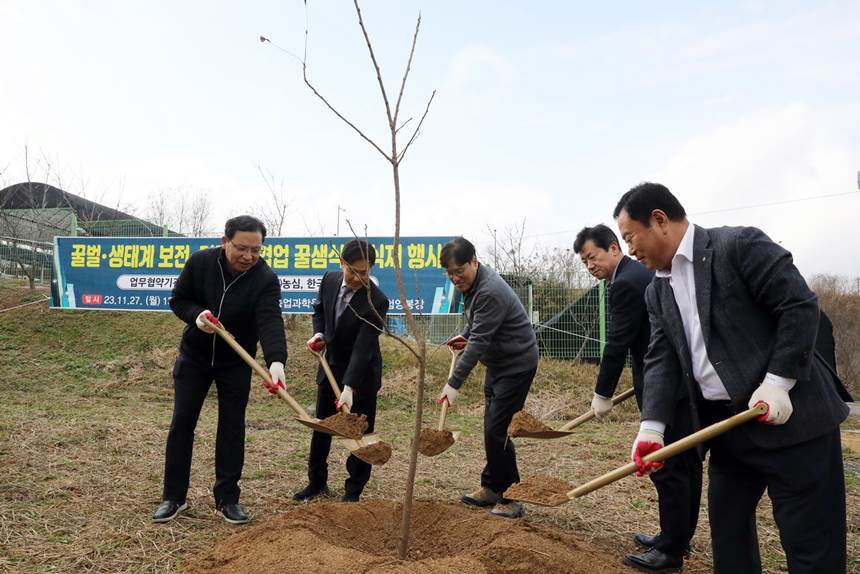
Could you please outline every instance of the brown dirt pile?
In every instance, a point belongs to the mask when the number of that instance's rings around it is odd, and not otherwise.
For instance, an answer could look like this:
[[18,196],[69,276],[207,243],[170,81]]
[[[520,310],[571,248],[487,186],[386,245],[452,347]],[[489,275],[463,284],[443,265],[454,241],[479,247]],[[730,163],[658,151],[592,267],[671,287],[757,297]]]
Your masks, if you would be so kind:
[[452,433],[446,430],[428,429],[426,428],[421,430],[419,441],[419,452],[426,456],[435,456],[443,452],[454,443],[454,438]]
[[352,454],[371,465],[380,465],[384,464],[390,459],[392,452],[391,446],[383,442],[376,442],[352,451]]
[[532,502],[536,504],[554,506],[568,501],[567,492],[572,488],[566,481],[547,475],[534,475],[519,483],[512,485],[505,493],[505,497],[517,500]]
[[537,432],[552,431],[553,429],[525,411],[519,411],[513,415],[511,422],[508,427],[507,432],[508,436],[514,437],[518,436],[522,432]]
[[320,424],[330,429],[340,435],[357,440],[362,437],[368,426],[366,415],[340,412],[319,421]]
[[271,519],[218,542],[210,549],[188,560],[182,569],[185,574],[232,574],[236,572],[275,573],[291,572],[337,574],[368,572],[391,574],[477,574],[481,573],[504,574],[615,574],[621,570],[620,562],[562,530],[532,524],[525,520],[511,520],[494,517],[486,512],[457,505],[416,501],[413,511],[409,559],[401,562],[396,556],[402,505],[391,501],[366,501],[359,503],[328,503],[307,505]]

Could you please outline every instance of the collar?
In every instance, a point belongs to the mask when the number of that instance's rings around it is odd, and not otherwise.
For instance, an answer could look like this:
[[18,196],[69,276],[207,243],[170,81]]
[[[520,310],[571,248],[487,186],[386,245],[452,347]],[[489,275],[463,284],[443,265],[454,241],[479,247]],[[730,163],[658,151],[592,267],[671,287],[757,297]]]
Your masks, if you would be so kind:
[[[688,222],[688,227],[672,260],[673,267],[678,258],[683,258],[692,264],[693,258],[695,227],[691,222]],[[667,270],[655,270],[655,277],[667,278],[672,276],[672,269]]]
[[484,274],[484,265],[479,262],[478,261],[475,279],[467,292],[463,293],[465,295],[474,293],[475,289],[479,284]]
[[612,276],[610,280],[610,284],[614,282],[616,277],[619,270],[626,262],[625,260],[629,258],[625,255],[623,255],[621,259],[619,259],[618,263],[615,267],[613,271]]

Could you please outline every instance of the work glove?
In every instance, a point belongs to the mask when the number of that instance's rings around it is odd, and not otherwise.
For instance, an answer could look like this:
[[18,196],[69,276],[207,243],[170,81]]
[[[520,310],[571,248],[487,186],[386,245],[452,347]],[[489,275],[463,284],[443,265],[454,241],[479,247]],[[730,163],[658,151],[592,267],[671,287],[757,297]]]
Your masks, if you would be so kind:
[[601,419],[609,413],[613,407],[612,400],[595,393],[591,403],[591,407],[595,414],[596,418]]
[[465,348],[468,341],[461,335],[457,335],[457,336],[450,338],[446,343],[451,350],[456,351],[461,351]]
[[216,325],[220,325],[220,320],[212,314],[210,310],[203,310],[197,317],[195,321],[197,328],[204,332],[212,334],[215,332],[201,320],[204,316],[212,323]]
[[279,388],[286,390],[284,366],[282,362],[272,362],[270,366],[269,371],[272,382],[270,383],[264,380],[263,383],[264,387],[272,394],[277,394]]
[[325,349],[326,345],[323,335],[320,333],[316,333],[308,340],[306,344],[308,349],[316,353],[321,353]]
[[446,384],[441,393],[437,399],[437,403],[441,405],[442,403],[447,401],[449,406],[453,405],[456,399],[459,394],[459,391],[448,384]]
[[339,411],[345,405],[351,412],[353,403],[353,389],[349,386],[344,386],[340,398],[336,403],[336,407]]
[[758,421],[766,424],[779,425],[785,424],[788,420],[793,412],[793,407],[787,391],[780,387],[771,383],[763,382],[753,393],[748,403],[748,407],[751,408],[761,402],[765,403],[768,407],[767,412],[759,417]]
[[647,462],[643,461],[644,457],[658,450],[664,446],[664,439],[663,434],[652,430],[640,430],[633,444],[631,455],[631,459],[636,465],[638,469],[636,476],[644,476],[659,469],[663,466],[663,462]]

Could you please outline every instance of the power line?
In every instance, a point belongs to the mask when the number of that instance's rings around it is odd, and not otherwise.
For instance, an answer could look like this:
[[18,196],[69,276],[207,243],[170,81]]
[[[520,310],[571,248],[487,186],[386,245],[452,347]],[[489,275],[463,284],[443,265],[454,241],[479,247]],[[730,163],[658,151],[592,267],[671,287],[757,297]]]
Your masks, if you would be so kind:
[[[851,195],[860,195],[858,192],[847,192],[802,198],[782,200],[744,206],[726,208],[690,213],[688,215],[695,216],[744,210],[778,205],[839,197]],[[531,238],[576,233],[582,228],[578,228],[544,233],[525,235],[524,238]]]

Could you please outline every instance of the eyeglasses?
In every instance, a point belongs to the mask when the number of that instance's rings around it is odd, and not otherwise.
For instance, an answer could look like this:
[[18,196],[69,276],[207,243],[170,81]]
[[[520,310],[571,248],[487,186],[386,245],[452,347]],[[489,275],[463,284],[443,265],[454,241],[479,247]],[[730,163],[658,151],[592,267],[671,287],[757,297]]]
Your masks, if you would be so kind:
[[458,278],[462,278],[468,270],[470,266],[470,262],[460,266],[452,269],[450,268],[445,271],[446,275],[450,278],[456,277]]
[[259,257],[261,254],[262,246],[254,246],[254,247],[238,245],[232,241],[228,241],[239,254],[244,255],[249,254],[254,257]]

